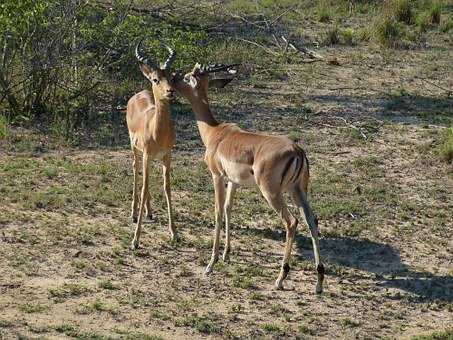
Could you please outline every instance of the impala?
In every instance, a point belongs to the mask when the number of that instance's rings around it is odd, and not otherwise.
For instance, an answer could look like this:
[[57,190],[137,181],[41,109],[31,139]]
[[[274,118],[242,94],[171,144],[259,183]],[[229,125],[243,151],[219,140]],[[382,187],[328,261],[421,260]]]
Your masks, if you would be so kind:
[[[135,51],[136,58],[138,59],[140,68],[143,74],[152,84],[152,91],[144,90],[131,97],[128,102],[126,116],[131,146],[134,158],[133,163],[134,184],[131,219],[137,223],[132,244],[133,248],[138,248],[144,208],[149,218],[151,215],[149,187],[149,161],[153,159],[161,161],[163,169],[164,190],[167,203],[169,229],[172,240],[176,238],[176,231],[174,226],[171,200],[170,177],[171,150],[175,143],[175,136],[170,114],[170,102],[174,97],[174,91],[169,82],[170,67],[176,55],[174,51],[166,45],[169,55],[165,62],[160,66],[142,54],[141,49],[142,39],[137,45]],[[141,193],[140,205],[138,208],[138,178],[140,153],[142,155],[143,179]]]
[[[205,147],[205,161],[212,176],[215,192],[215,226],[213,247],[211,259],[205,270],[206,274],[212,273],[214,264],[218,261],[220,229],[225,215],[225,244],[223,256],[224,261],[229,261],[230,245],[230,213],[236,188],[240,185],[250,186],[257,185],[268,203],[280,216],[286,228],[286,240],[284,254],[279,275],[275,283],[277,289],[283,289],[283,281],[287,276],[290,269],[289,260],[298,222],[288,209],[283,197],[283,192],[288,192],[308,225],[312,240],[317,273],[316,293],[321,293],[324,276],[324,266],[320,259],[318,222],[310,207],[307,196],[309,177],[309,166],[307,158],[303,150],[287,137],[248,132],[230,123],[218,123],[210,110],[207,94],[209,86],[222,87],[232,80],[231,78],[209,80],[209,73],[224,71],[235,71],[231,66],[220,65],[204,66],[196,64],[192,71],[184,76],[176,74],[173,79],[173,85],[177,91],[190,102],[196,118],[200,135]],[[227,184],[225,193],[225,180]]]

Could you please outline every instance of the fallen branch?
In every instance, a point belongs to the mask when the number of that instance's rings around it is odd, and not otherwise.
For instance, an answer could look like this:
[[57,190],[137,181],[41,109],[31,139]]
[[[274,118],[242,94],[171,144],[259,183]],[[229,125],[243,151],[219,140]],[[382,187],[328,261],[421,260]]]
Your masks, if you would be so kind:
[[234,39],[238,40],[254,45],[261,48],[262,49],[268,53],[273,55],[275,56],[279,55],[279,54],[275,52],[263,45],[261,45],[253,41],[247,40],[248,39],[238,38],[237,37]]
[[324,60],[325,58],[314,51],[308,49],[304,47],[297,47],[293,44],[285,37],[282,35],[281,37],[284,42],[295,51],[301,53],[308,55],[310,58]]

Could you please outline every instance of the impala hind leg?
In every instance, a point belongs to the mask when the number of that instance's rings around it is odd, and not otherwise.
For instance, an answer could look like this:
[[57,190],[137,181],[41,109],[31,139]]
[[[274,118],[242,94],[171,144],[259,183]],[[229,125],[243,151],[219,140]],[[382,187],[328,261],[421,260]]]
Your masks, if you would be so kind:
[[235,193],[238,185],[232,182],[228,182],[228,183],[225,202],[224,206],[225,222],[225,246],[223,256],[223,261],[227,262],[229,261],[230,247],[230,214],[232,206]]
[[139,199],[138,201],[138,185],[139,163],[139,159],[140,155],[138,150],[134,147],[132,147],[133,157],[133,181],[134,179],[133,188],[133,196],[131,208],[131,218],[133,223],[137,223],[137,217],[138,211],[137,211]]
[[225,198],[225,191],[224,182],[222,178],[218,176],[213,175],[213,181],[215,193],[215,222],[214,239],[212,253],[210,261],[205,270],[205,274],[211,274],[214,264],[218,261],[219,253],[219,246],[220,230],[222,225],[223,219],[224,206]]
[[166,154],[163,158],[162,162],[163,170],[164,193],[166,198],[168,215],[168,223],[171,239],[173,242],[177,236],[175,227],[173,221],[173,214],[171,198],[170,177],[170,172],[171,158],[170,154]]
[[323,263],[321,261],[319,243],[319,234],[318,221],[316,217],[310,207],[306,193],[306,191],[301,188],[296,188],[292,190],[291,189],[290,193],[295,203],[299,208],[301,216],[305,221],[309,228],[311,236],[316,267],[317,273],[317,282],[315,291],[319,294],[323,291],[323,285],[325,270]]
[[149,181],[149,155],[145,150],[143,153],[143,180],[142,187],[140,204],[137,223],[134,235],[134,238],[132,242],[132,247],[136,250],[139,246],[139,238],[140,238],[142,222],[144,209],[146,202],[145,202],[148,189]]
[[275,283],[275,287],[278,289],[283,289],[283,281],[287,276],[290,270],[289,261],[291,255],[292,245],[294,241],[296,231],[298,223],[298,220],[291,214],[286,205],[281,194],[280,193],[276,195],[271,193],[268,191],[262,191],[263,195],[269,204],[280,216],[286,228],[286,239],[284,253],[282,261],[280,273]]

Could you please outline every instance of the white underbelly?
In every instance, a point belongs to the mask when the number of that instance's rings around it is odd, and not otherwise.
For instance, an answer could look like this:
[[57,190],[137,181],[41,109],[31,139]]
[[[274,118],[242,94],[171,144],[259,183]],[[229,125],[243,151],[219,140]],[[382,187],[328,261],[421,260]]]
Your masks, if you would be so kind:
[[245,186],[255,186],[256,184],[255,179],[253,175],[252,167],[247,164],[232,162],[221,158],[221,162],[224,174],[228,179],[230,181],[237,184]]

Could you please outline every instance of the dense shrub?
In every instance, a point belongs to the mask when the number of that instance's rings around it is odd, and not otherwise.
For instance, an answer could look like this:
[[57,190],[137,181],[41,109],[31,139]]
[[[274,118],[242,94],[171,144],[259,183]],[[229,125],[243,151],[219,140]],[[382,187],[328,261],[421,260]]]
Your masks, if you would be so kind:
[[0,59],[5,61],[0,68],[0,90],[4,115],[13,123],[40,125],[49,123],[58,125],[53,128],[57,133],[79,128],[89,128],[100,120],[113,121],[119,117],[116,107],[124,105],[128,97],[140,87],[143,80],[134,58],[134,47],[140,37],[147,37],[146,44],[150,56],[158,61],[165,58],[166,52],[160,45],[158,38],[175,48],[178,54],[175,67],[205,60],[207,48],[198,43],[206,39],[206,33],[199,29],[188,30],[183,27],[156,18],[151,10],[142,13],[132,9],[128,1],[114,1],[111,7],[98,2],[43,0],[5,0],[0,9]]

